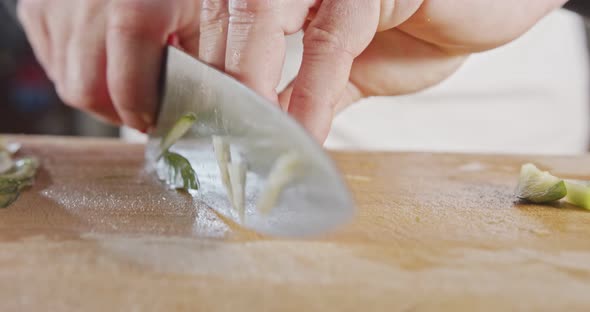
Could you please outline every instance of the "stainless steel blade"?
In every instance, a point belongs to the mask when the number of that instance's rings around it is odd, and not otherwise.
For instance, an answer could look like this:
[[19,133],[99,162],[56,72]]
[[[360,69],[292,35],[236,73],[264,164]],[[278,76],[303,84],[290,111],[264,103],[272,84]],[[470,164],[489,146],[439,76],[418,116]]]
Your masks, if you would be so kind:
[[[288,237],[299,237],[324,233],[350,220],[354,213],[353,200],[339,172],[323,149],[305,132],[303,128],[284,112],[231,77],[201,62],[173,47],[167,47],[161,106],[155,131],[150,134],[146,154],[147,163],[154,165],[161,139],[180,117],[189,112],[196,113],[198,121],[187,134],[170,149],[186,157],[194,167],[200,179],[201,188],[194,198],[203,202],[213,209],[245,227],[268,235]],[[248,169],[246,184],[246,215],[244,220],[240,220],[227,195],[221,179],[212,144],[212,135],[224,136],[230,141],[232,157],[244,160]],[[256,201],[266,182],[267,177],[276,159],[292,151],[300,155],[303,166],[297,171],[297,178],[284,189],[276,205],[268,215],[261,215],[256,208]]]

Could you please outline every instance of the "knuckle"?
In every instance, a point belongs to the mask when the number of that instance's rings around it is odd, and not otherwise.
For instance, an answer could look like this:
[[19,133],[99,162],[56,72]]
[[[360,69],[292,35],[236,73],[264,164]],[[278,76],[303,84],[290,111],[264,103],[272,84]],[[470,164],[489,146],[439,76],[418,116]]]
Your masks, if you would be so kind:
[[[300,103],[315,103],[316,99],[316,97],[312,91],[308,88],[299,88],[293,92],[292,97],[295,102]],[[309,106],[307,106],[299,105],[294,109],[305,110],[309,108]]]
[[201,11],[206,14],[204,15],[211,16],[216,16],[223,13],[223,14],[227,14],[227,10],[228,10],[226,1],[210,0],[203,0],[202,3],[201,7]]
[[406,21],[414,15],[419,9],[423,4],[426,0],[407,0],[401,4],[396,0],[381,0],[381,5],[378,29],[378,31],[384,31],[398,26]]
[[201,27],[205,28],[208,26],[217,27],[229,18],[229,13],[227,7],[226,1],[207,0],[203,0],[201,10]]
[[271,11],[273,8],[273,0],[229,0],[229,10],[232,15],[240,16],[241,15],[249,15],[254,14]]
[[166,26],[166,17],[169,15],[164,11],[167,6],[162,7],[156,4],[152,1],[138,0],[120,0],[111,2],[108,26],[110,30],[126,36],[142,36],[140,37],[159,35]]
[[354,58],[355,57],[354,53],[347,48],[347,44],[340,39],[341,38],[331,31],[316,25],[310,25],[304,34],[303,41],[305,48],[304,53],[309,54],[345,54]]

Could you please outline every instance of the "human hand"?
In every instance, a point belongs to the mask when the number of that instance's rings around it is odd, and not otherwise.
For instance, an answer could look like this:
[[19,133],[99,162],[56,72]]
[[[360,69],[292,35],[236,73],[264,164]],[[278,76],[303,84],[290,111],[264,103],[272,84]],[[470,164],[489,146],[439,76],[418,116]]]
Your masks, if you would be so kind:
[[156,93],[163,49],[169,35],[176,32],[184,49],[196,56],[198,49],[200,0],[176,0],[173,5],[167,0],[19,0],[18,15],[38,59],[55,85],[59,95],[67,104],[116,124],[123,123],[144,132],[151,124],[156,106]]
[[[516,38],[552,9],[562,4],[566,0],[491,1],[447,0],[229,0],[178,0],[172,5],[167,0],[20,0],[19,16],[40,61],[56,85],[59,94],[66,103],[116,123],[123,123],[143,131],[151,125],[155,106],[157,80],[163,48],[169,35],[176,32],[181,48],[218,68],[224,70],[288,111],[320,141],[325,139],[334,115],[349,104],[364,96],[405,94],[426,88],[448,77],[469,53],[490,49]],[[275,91],[281,75],[285,52],[285,35],[305,29],[303,62],[298,76],[288,88],[280,94]]]
[[[498,47],[520,36],[551,10],[561,6],[566,0],[488,1],[458,0],[364,0],[210,0],[204,2],[201,29],[200,58],[226,71],[271,100],[277,102],[304,126],[322,143],[326,138],[334,115],[343,108],[363,97],[385,95],[400,95],[425,89],[443,80],[452,74],[469,54]],[[275,90],[279,82],[285,53],[285,35],[293,33],[304,28],[304,49],[302,65],[298,75],[286,90],[277,95]]]

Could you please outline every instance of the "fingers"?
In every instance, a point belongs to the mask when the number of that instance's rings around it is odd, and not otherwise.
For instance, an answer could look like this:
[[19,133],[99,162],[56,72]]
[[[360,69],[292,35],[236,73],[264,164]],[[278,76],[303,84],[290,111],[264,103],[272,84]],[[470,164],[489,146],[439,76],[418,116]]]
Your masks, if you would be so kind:
[[293,91],[289,105],[289,113],[301,123],[318,141],[323,142],[328,134],[335,109],[346,90],[353,61],[368,45],[376,32],[379,20],[380,1],[339,0],[325,0],[321,5],[314,20],[309,25],[304,36],[304,49],[301,69],[294,83]]
[[199,56],[199,51],[200,47],[199,43],[200,31],[199,27],[200,27],[198,19],[183,29],[178,32],[178,45],[187,53],[196,58],[200,57]]
[[199,59],[215,67],[220,70],[225,70],[225,65],[226,47],[229,21],[228,0],[202,0],[200,23]]
[[229,21],[225,67],[226,71],[258,93],[275,102],[277,101],[276,88],[280,81],[286,48],[285,35],[277,15],[277,6],[278,2],[270,0],[229,0],[229,7],[230,17]]
[[80,15],[76,17],[78,24],[85,24],[86,28],[76,28],[72,30],[68,46],[63,48],[67,54],[67,62],[63,65],[63,72],[59,85],[60,95],[65,102],[74,107],[92,114],[100,119],[117,125],[121,123],[119,116],[113,105],[108,92],[106,76],[106,63],[105,26],[104,12],[101,8],[101,4],[95,1],[85,1],[79,3],[83,8]]
[[[348,82],[344,92],[341,96],[338,102],[335,106],[333,110],[334,115],[338,114],[351,104],[361,99],[365,96],[357,86],[352,82]],[[293,90],[293,83],[292,83],[284,89],[279,95],[279,100],[280,106],[284,109],[289,107],[289,102],[290,102]]]
[[381,0],[380,18],[379,22],[378,31],[384,31],[398,26],[404,22],[412,16],[420,7],[426,0],[407,0],[403,1],[391,0]]
[[405,22],[399,28],[412,36],[445,48],[456,53],[480,52],[501,46],[517,38],[527,31],[543,17],[551,11],[560,7],[567,0],[539,0],[517,1],[456,1],[430,0],[424,2],[416,12]]
[[305,21],[309,8],[318,4],[320,0],[285,0],[281,1],[261,0],[202,0],[199,58],[204,61],[219,69],[224,70],[257,92],[273,101],[277,101],[276,88],[280,80],[285,53],[285,35],[299,30]]
[[128,0],[113,1],[109,9],[109,18],[106,37],[106,48],[108,57],[107,66],[107,80],[111,98],[119,115],[125,124],[144,132],[152,125],[157,104],[157,94],[158,80],[165,43],[169,34],[176,31],[180,22],[181,12],[187,8],[182,6],[186,1],[178,2],[175,7],[166,2],[158,1]]
[[21,0],[19,4],[19,14],[36,54],[55,84],[59,95],[67,104],[96,115],[113,123],[123,122],[132,127],[143,131],[152,124],[157,100],[157,86],[166,37],[172,33],[179,33],[183,48],[196,56],[198,48],[200,2],[193,0],[178,0],[172,5],[166,0],[122,0],[114,1],[92,0],[83,1]]
[[313,19],[318,8],[322,0],[281,0],[278,10],[282,27],[286,34],[292,34],[302,29],[303,25],[309,20]]

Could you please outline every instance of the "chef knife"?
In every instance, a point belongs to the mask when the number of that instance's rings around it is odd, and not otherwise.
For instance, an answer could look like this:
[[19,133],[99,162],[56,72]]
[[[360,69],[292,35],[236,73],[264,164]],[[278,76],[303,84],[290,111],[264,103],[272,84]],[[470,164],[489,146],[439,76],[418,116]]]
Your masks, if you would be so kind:
[[[146,152],[148,168],[155,168],[161,140],[180,117],[188,113],[195,113],[197,121],[185,136],[171,147],[171,151],[181,154],[190,161],[200,180],[200,190],[193,194],[195,200],[205,204],[219,213],[244,227],[266,235],[289,237],[302,237],[321,234],[332,230],[350,220],[354,213],[353,200],[338,170],[320,145],[315,142],[301,126],[274,104],[254,92],[230,76],[203,63],[173,46],[167,46],[162,71],[159,109],[155,129],[150,132]],[[232,160],[240,162],[247,169],[244,200],[245,216],[241,217],[237,212],[223,182],[212,144],[213,136],[224,139],[230,149]],[[257,205],[259,198],[269,183],[268,178],[279,159],[287,155],[296,155],[297,169],[289,183],[283,188],[269,213],[265,214],[259,211]]]

